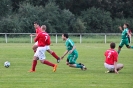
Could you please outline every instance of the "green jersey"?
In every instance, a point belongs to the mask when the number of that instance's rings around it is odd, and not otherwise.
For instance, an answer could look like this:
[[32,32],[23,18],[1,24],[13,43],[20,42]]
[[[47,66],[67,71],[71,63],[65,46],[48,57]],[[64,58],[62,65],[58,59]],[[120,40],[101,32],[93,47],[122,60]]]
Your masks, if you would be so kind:
[[128,28],[125,28],[122,32],[122,36],[121,34],[122,39],[127,39],[128,37]]
[[[74,42],[70,39],[68,38],[65,43],[66,47],[68,51],[72,50],[73,46],[74,46]],[[77,52],[76,48],[72,53],[73,54],[77,53]]]

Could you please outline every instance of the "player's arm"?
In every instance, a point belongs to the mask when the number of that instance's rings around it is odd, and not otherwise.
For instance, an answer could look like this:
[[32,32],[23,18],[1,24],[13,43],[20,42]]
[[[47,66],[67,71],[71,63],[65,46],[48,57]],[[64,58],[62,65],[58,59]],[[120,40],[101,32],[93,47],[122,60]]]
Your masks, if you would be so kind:
[[118,75],[117,66],[118,55],[117,51],[115,54],[114,52],[114,69],[115,73],[117,73]]
[[66,50],[64,54],[63,54],[61,58],[62,60],[65,56],[66,54],[67,56],[68,50]]
[[76,46],[74,44],[72,50],[69,51],[70,55],[76,48]]
[[35,37],[34,40],[36,43],[38,41],[39,35]]
[[118,74],[117,67],[117,62],[115,60],[114,65],[114,70],[116,74]]
[[123,30],[123,29],[120,25],[119,28],[122,32]]

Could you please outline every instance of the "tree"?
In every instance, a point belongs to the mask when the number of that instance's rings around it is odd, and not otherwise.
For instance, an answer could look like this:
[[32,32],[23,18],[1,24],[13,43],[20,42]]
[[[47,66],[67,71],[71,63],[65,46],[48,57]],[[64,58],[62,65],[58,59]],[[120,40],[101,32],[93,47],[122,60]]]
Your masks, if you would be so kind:
[[11,10],[11,1],[9,0],[0,0],[0,9],[1,15],[0,13],[0,18],[5,17],[9,14],[10,14]]
[[98,32],[96,33],[103,32],[111,32],[111,28],[112,20],[110,16],[111,14],[110,13],[105,11],[98,8],[93,7],[89,9],[87,9],[87,10],[82,12],[81,14],[81,18],[82,18],[85,23],[86,21],[86,28],[87,26],[86,31],[87,32]]

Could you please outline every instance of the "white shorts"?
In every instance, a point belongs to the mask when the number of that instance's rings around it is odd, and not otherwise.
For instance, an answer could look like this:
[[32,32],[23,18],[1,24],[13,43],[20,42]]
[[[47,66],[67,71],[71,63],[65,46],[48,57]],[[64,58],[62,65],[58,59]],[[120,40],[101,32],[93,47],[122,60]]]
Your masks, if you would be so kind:
[[48,45],[45,46],[47,51],[48,50],[50,49],[50,46]]
[[104,63],[105,68],[106,68],[110,71],[114,71],[114,65],[110,65],[106,63]]
[[34,55],[35,56],[39,58],[39,60],[43,60],[47,57],[45,56],[46,48],[46,47],[38,47],[37,50]]
[[38,41],[36,42],[35,43],[34,45],[38,45]]

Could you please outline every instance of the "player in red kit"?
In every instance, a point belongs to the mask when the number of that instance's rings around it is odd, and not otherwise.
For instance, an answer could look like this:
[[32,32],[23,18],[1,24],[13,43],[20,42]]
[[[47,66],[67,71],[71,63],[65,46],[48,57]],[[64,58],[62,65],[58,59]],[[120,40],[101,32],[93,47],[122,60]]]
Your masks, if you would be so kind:
[[[51,44],[50,40],[48,40],[49,42],[47,45],[47,52],[51,54],[57,61],[58,64],[60,61],[59,55],[58,57],[55,52],[50,49],[50,42]],[[41,28],[37,22],[34,22],[34,26],[36,31],[36,35],[39,35],[37,34],[41,32]],[[34,50],[35,53],[38,46],[38,42],[37,42],[33,45],[32,49]],[[46,31],[46,27],[45,25],[45,29]],[[33,36],[35,35],[30,35]]]
[[35,72],[35,69],[37,64],[37,60],[41,60],[39,61],[43,64],[45,64],[49,66],[53,67],[53,72],[55,72],[57,67],[57,65],[50,62],[46,60],[45,52],[47,51],[47,44],[51,43],[49,42],[50,38],[50,37],[45,31],[46,26],[44,25],[41,26],[42,31],[43,32],[41,32],[35,37],[34,41],[37,42],[38,40],[38,47],[34,55],[32,65],[32,69],[28,72]]
[[115,48],[115,43],[110,43],[110,49],[106,50],[105,54],[104,52],[105,58],[105,63],[104,64],[105,68],[109,69],[108,70],[107,73],[119,73],[117,72],[123,68],[123,64],[117,64],[118,60],[118,53],[114,50]]
[[[30,36],[36,36],[41,32],[42,32],[41,28],[37,22],[34,22],[34,26],[36,33],[35,35],[31,34]],[[38,42],[35,42],[35,43],[32,48],[34,51],[35,53],[38,46]]]

